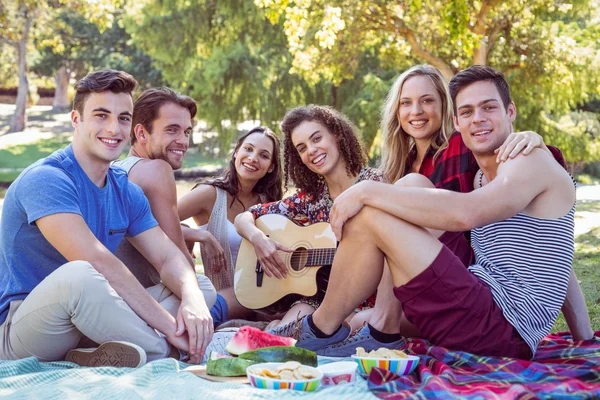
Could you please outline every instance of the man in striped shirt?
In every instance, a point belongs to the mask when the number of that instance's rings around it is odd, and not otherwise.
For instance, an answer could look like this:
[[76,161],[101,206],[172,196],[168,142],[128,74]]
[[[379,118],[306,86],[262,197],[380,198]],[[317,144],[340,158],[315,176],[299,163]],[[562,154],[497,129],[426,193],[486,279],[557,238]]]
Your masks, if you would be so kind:
[[[526,157],[518,157],[498,165],[494,152],[510,133],[516,114],[507,83],[502,74],[488,67],[474,66],[456,75],[449,84],[455,107],[455,124],[465,143],[473,153],[488,183],[482,188],[469,193],[459,193],[433,188],[431,182],[417,174],[409,178],[420,187],[409,187],[371,182],[358,183],[336,198],[331,214],[331,224],[340,242],[331,272],[329,287],[322,305],[315,312],[297,323],[295,333],[299,340],[297,345],[321,352],[348,335],[348,328],[342,325],[344,317],[376,288],[380,280],[386,259],[394,281],[396,297],[401,301],[405,315],[428,340],[437,345],[482,355],[529,359],[534,355],[539,342],[551,329],[565,298],[574,252],[574,221],[575,189],[573,180],[548,152],[537,149]],[[477,262],[466,270],[460,260],[424,228],[447,231],[471,231]]]

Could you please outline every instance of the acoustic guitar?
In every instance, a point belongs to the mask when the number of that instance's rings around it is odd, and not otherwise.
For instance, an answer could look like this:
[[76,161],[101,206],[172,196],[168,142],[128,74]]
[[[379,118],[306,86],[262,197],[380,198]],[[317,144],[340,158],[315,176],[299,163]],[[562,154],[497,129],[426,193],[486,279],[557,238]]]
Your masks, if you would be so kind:
[[[244,238],[241,243],[237,259],[234,280],[234,294],[241,305],[249,309],[260,310],[264,312],[275,313],[287,311],[293,302],[303,297],[309,297],[315,295],[320,287],[318,281],[327,283],[329,268],[322,268],[332,264],[336,251],[337,241],[329,223],[322,222],[303,227],[299,226],[285,216],[274,214],[267,214],[255,219],[256,226],[272,240],[286,247],[294,249],[293,253],[278,251],[287,269],[287,278],[280,279],[268,277],[262,269],[256,255],[253,245]],[[317,280],[318,275],[326,277]]]

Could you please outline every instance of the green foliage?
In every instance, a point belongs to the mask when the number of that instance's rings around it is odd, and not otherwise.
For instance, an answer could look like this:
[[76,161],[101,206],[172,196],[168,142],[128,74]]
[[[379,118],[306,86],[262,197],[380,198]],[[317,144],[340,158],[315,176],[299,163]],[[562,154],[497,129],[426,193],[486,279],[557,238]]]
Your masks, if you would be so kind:
[[[198,118],[208,121],[210,130],[217,130],[220,134],[220,149],[222,155],[228,151],[236,123],[246,120],[258,120],[274,128],[288,107],[311,102],[327,102],[329,97],[324,84],[310,84],[302,78],[290,73],[291,57],[286,48],[286,38],[281,25],[272,25],[263,12],[247,1],[242,0],[189,2],[174,0],[150,0],[131,9],[125,26],[137,45],[154,58],[163,75],[170,85],[195,98],[199,105]],[[229,121],[229,125],[223,125],[221,121]]]
[[138,81],[142,87],[151,86],[157,86],[163,84],[160,71],[153,67],[153,60],[136,46],[119,21],[122,11],[117,9],[110,19],[116,21],[109,26],[103,26],[92,22],[79,12],[66,8],[57,13],[50,30],[44,32],[36,37],[34,41],[40,55],[32,66],[32,71],[43,76],[53,76],[59,68],[64,66],[78,79],[84,76],[89,72],[96,69],[109,68],[126,71],[132,74]]
[[[512,86],[514,99],[519,110],[516,126],[518,130],[532,129],[540,132],[550,144],[563,144],[572,162],[594,160],[596,137],[584,137],[569,130],[568,137],[559,138],[557,126],[549,123],[549,119],[563,126],[561,118],[579,105],[594,99],[600,91],[600,2],[596,0],[577,0],[570,3],[552,0],[482,0],[478,1],[458,0],[445,1],[429,0],[406,2],[348,0],[255,0],[256,5],[264,9],[271,21],[284,25],[294,72],[313,82],[329,82],[341,88],[351,80],[365,81],[365,54],[376,54],[381,68],[368,72],[387,82],[390,70],[398,74],[408,66],[419,63],[429,63],[440,69],[448,79],[460,70],[474,64],[487,64],[504,72]],[[368,85],[353,84],[359,99],[353,100],[351,110],[356,109],[361,97],[373,89]],[[585,150],[576,148],[584,144]]]

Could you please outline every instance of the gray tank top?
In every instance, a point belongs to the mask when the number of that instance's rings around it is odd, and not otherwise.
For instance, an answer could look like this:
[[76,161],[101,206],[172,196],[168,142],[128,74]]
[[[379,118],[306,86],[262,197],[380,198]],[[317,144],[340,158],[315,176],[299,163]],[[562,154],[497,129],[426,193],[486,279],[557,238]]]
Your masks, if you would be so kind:
[[[115,254],[128,268],[131,272],[138,280],[145,289],[160,283],[160,276],[158,272],[137,250],[127,239],[124,239],[115,252]],[[125,159],[115,161],[111,164],[124,169],[128,174],[133,166],[144,158],[130,156]]]

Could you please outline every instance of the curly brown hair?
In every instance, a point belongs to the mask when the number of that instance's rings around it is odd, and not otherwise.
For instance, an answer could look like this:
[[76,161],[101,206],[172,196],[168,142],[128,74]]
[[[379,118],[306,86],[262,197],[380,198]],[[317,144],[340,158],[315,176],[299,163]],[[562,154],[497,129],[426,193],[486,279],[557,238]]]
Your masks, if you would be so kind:
[[358,136],[356,127],[341,113],[331,107],[316,105],[310,105],[295,108],[287,112],[281,124],[281,129],[284,135],[284,183],[287,190],[290,179],[298,189],[312,195],[318,195],[324,184],[323,177],[310,170],[302,161],[292,141],[292,131],[302,123],[308,121],[312,121],[320,123],[336,138],[340,154],[345,163],[348,176],[357,176],[367,163],[367,158],[362,142]]

